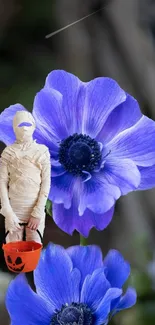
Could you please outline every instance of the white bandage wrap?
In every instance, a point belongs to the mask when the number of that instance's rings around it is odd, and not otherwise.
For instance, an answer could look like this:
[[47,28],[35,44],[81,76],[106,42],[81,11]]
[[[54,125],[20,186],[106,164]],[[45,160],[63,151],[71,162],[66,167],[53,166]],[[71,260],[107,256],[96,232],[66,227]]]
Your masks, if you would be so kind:
[[[6,147],[2,153],[0,164],[0,189],[1,209],[1,213],[5,218],[5,229],[10,231],[11,241],[13,241],[20,237],[19,232],[22,231],[17,229],[19,223],[28,222],[31,216],[40,219],[40,224],[39,229],[43,235],[45,220],[45,207],[50,188],[51,172],[50,154],[48,148],[44,145],[38,144],[30,137],[27,139],[24,133],[24,138],[22,141],[18,141],[11,145]],[[36,231],[29,231],[31,234],[31,240],[36,240]],[[18,123],[14,123],[14,129],[18,136]],[[22,121],[21,115],[19,113],[20,121]],[[32,124],[33,119],[31,119]]]

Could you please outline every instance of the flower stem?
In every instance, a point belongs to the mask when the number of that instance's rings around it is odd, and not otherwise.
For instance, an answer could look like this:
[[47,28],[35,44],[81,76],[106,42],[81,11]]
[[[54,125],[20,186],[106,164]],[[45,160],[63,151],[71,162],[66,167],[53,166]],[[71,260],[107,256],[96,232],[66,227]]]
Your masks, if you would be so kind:
[[80,235],[80,245],[82,246],[86,246],[87,244],[87,238],[83,237],[84,236]]

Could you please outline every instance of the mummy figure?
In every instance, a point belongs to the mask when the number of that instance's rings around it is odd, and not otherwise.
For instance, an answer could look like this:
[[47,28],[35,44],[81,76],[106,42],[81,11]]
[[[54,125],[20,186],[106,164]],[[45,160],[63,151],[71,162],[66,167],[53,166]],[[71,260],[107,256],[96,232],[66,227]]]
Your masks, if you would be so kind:
[[0,189],[1,209],[0,213],[5,217],[5,227],[6,231],[9,230],[9,234],[6,239],[7,242],[18,241],[22,240],[23,236],[23,226],[20,226],[19,223],[28,223],[26,230],[26,240],[40,242],[40,238],[36,230],[38,229],[43,237],[45,225],[45,207],[50,188],[50,172],[51,168],[50,159],[50,155],[48,149],[45,145],[37,144],[33,138],[33,134],[35,130],[35,122],[31,113],[24,111],[17,111],[13,120],[13,128],[16,136],[16,140],[13,144],[6,147],[2,153],[0,167]]

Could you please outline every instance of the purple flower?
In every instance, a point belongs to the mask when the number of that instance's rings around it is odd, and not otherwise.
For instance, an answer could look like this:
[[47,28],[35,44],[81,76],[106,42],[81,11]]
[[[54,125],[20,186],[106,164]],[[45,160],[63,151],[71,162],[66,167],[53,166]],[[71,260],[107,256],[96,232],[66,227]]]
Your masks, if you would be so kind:
[[49,244],[47,248],[44,250],[38,266],[34,273],[34,280],[36,288],[36,293],[31,289],[26,280],[25,275],[19,275],[10,283],[6,296],[6,306],[10,315],[12,325],[64,325],[68,324],[73,325],[94,325],[107,324],[113,315],[122,310],[130,307],[134,305],[136,301],[136,291],[132,288],[128,288],[125,294],[122,296],[122,287],[130,274],[130,267],[119,252],[114,250],[110,251],[102,262],[102,254],[100,248],[93,246],[76,246],[65,249],[60,246]]
[[[83,235],[87,237],[91,228],[94,227],[99,230],[104,229],[111,221],[116,200],[121,196],[138,189],[147,189],[155,186],[155,123],[141,113],[136,100],[124,92],[114,80],[107,78],[98,78],[86,83],[80,81],[77,77],[64,71],[57,70],[50,73],[46,80],[45,86],[36,96],[34,101],[33,114],[37,125],[37,129],[34,135],[37,141],[48,146],[50,151],[52,167],[52,185],[49,197],[53,202],[53,217],[57,225],[67,233],[72,234],[75,229]],[[12,121],[15,111],[25,109],[19,103],[6,109],[0,116],[0,139],[8,145],[16,139],[12,128]]]

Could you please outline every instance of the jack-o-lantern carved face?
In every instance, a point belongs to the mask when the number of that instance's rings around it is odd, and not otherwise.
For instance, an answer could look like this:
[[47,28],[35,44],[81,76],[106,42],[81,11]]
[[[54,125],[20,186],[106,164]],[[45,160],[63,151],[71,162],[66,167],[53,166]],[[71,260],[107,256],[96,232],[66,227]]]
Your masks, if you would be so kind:
[[21,257],[17,257],[14,262],[11,257],[12,256],[7,256],[7,261],[8,267],[11,271],[19,273],[20,272],[22,272],[25,266],[25,262],[24,264],[22,260]]

